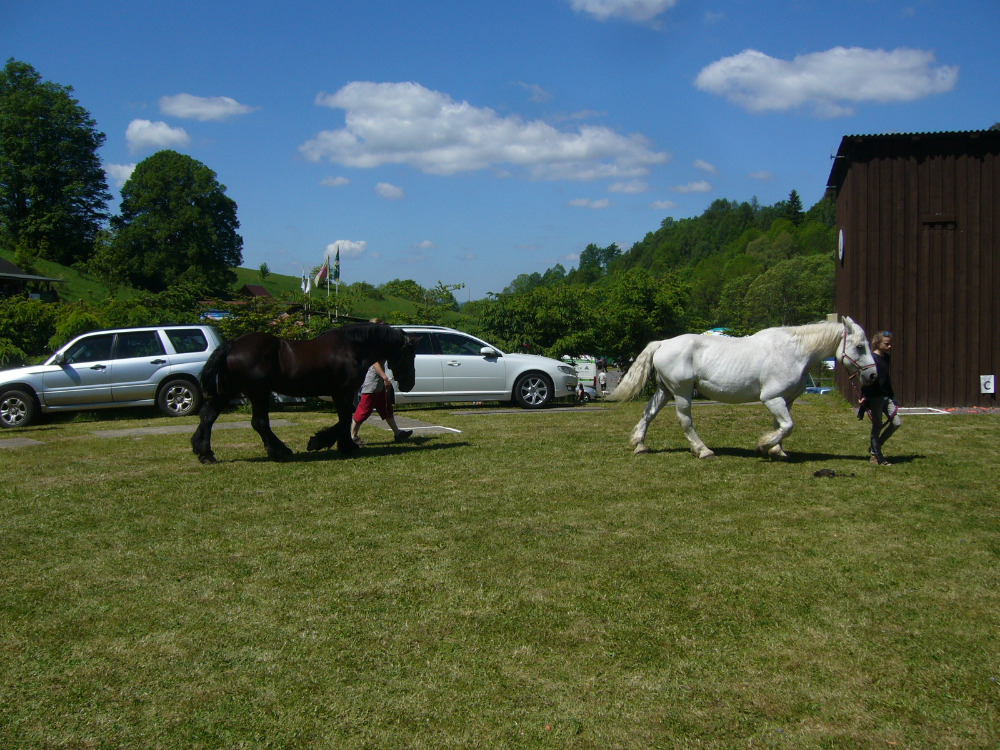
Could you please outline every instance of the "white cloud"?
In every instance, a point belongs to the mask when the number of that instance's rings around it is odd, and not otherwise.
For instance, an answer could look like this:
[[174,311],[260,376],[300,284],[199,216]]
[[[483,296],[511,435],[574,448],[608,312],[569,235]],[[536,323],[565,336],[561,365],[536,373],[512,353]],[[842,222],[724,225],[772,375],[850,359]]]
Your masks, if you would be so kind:
[[160,97],[159,104],[162,113],[174,117],[204,121],[213,121],[224,120],[237,115],[242,115],[254,111],[254,107],[244,105],[229,97],[200,97],[184,93],[173,96]]
[[647,22],[652,20],[675,5],[678,0],[570,0],[572,8],[576,11],[586,13],[601,21],[605,21],[611,18],[622,18],[633,21],[642,22]]
[[106,174],[116,186],[120,187],[130,178],[133,172],[136,167],[136,163],[124,164],[103,163],[102,166]]
[[647,139],[640,135],[622,136],[605,127],[581,125],[576,132],[564,132],[542,121],[525,121],[516,116],[501,117],[490,108],[478,108],[414,83],[385,83],[353,82],[334,94],[320,94],[316,104],[345,110],[345,128],[321,132],[300,147],[301,153],[312,162],[324,160],[355,168],[372,168],[387,164],[405,164],[429,174],[450,175],[492,168],[501,171],[508,166],[524,169],[531,178],[553,180],[629,179],[646,175],[651,166],[668,161],[669,154],[652,150]]
[[774,179],[774,175],[770,171],[766,170],[760,170],[747,174],[748,178],[756,180],[765,181],[770,181]]
[[720,95],[752,112],[785,111],[808,106],[821,118],[853,114],[853,104],[866,102],[888,103],[913,101],[952,90],[958,79],[958,66],[936,66],[934,52],[900,48],[892,51],[837,47],[826,51],[798,56],[790,61],[780,60],[751,49],[708,65],[696,76],[695,85],[701,90]]
[[129,123],[126,132],[126,139],[130,152],[134,153],[147,150],[152,151],[168,148],[182,147],[187,145],[191,140],[183,128],[174,128],[163,122],[153,122],[143,119],[136,119]]
[[650,207],[657,210],[671,210],[677,208],[677,204],[672,201],[668,200],[662,200],[651,203]]
[[327,177],[322,180],[320,184],[327,187],[338,187],[350,184],[348,178],[341,176],[335,177]]
[[337,240],[327,246],[324,256],[324,263],[326,258],[335,259],[337,250],[339,247],[341,260],[358,258],[365,254],[367,249],[367,241]]
[[645,193],[648,189],[648,184],[640,180],[630,180],[632,181],[618,182],[609,185],[608,192],[614,193],[631,194]]
[[400,200],[405,197],[405,193],[403,189],[397,186],[385,182],[381,182],[376,185],[375,190],[380,196],[388,200]]
[[708,192],[712,189],[711,185],[706,181],[700,181],[692,182],[685,185],[679,185],[669,188],[674,192],[681,193],[683,194]]
[[718,175],[718,169],[712,164],[700,159],[696,159],[693,164],[694,167],[699,170],[711,175]]
[[435,243],[429,240],[424,240],[412,246],[416,249],[427,250],[434,249],[438,246]]
[[606,199],[594,200],[582,198],[569,200],[568,205],[575,207],[580,207],[595,210],[604,209],[611,206],[610,200]]

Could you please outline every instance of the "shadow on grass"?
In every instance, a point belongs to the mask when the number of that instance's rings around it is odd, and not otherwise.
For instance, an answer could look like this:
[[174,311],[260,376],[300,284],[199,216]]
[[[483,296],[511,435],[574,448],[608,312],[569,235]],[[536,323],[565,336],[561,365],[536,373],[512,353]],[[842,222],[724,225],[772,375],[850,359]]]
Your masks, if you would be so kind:
[[[342,460],[351,460],[369,458],[378,458],[406,453],[416,448],[422,451],[433,451],[471,446],[467,441],[457,442],[435,442],[431,437],[416,437],[403,442],[367,443],[357,451],[345,454],[334,447],[313,452],[304,451],[296,452],[286,460],[278,463],[307,463]],[[265,454],[248,458],[239,458],[218,462],[239,463],[255,463],[272,461]]]
[[[763,460],[789,464],[816,463],[845,460],[869,464],[869,455],[865,453],[840,454],[817,452],[802,452],[786,449],[788,459],[771,459],[763,456],[754,449],[731,447],[712,447],[713,452],[719,457],[726,457]],[[688,454],[693,460],[697,460],[688,448],[682,447],[670,447],[658,449],[650,449],[646,455],[668,454]],[[909,464],[927,457],[918,453],[910,455],[892,456],[887,457],[891,464]]]

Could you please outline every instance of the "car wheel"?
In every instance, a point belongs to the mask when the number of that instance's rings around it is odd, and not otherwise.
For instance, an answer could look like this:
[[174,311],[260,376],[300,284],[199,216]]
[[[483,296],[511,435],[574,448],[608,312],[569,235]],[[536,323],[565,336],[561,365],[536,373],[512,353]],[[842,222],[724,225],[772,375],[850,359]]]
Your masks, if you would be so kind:
[[530,409],[541,408],[547,405],[553,398],[553,388],[552,381],[544,375],[539,373],[528,373],[521,376],[516,382],[514,390],[514,400],[520,407]]
[[200,407],[202,401],[200,390],[190,381],[182,379],[170,380],[162,386],[157,397],[157,405],[165,415],[173,417],[187,416],[197,412]]
[[585,392],[582,399],[583,403],[589,403],[591,400],[591,396],[587,393]]
[[9,390],[0,395],[0,425],[4,428],[13,428],[27,426],[33,422],[37,413],[37,409],[34,398],[30,393],[20,390]]

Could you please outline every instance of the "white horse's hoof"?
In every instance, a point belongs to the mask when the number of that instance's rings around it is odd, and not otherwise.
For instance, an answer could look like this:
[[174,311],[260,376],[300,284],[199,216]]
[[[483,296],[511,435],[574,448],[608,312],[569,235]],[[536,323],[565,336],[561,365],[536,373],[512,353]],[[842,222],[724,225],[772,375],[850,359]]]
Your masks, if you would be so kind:
[[716,454],[711,450],[707,450],[704,452],[697,454],[698,459],[712,459],[716,458]]
[[771,458],[775,460],[787,460],[788,456],[783,450],[780,445],[777,445],[772,447],[767,451],[767,455]]
[[649,449],[645,445],[644,443],[639,443],[635,448],[632,455],[639,455],[648,453]]

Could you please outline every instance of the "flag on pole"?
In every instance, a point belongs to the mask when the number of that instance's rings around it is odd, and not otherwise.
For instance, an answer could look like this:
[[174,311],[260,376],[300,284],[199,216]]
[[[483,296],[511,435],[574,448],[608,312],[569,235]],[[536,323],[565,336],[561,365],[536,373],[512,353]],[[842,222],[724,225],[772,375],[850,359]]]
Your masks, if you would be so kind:
[[304,294],[309,294],[311,287],[311,280],[308,276],[304,266],[302,272],[301,284],[301,288]]
[[324,264],[319,270],[316,275],[314,282],[315,286],[319,286],[322,281],[328,276],[329,272],[329,258],[328,255]]
[[340,276],[340,261],[339,244],[336,250],[336,256],[333,268],[333,280],[339,284]]

